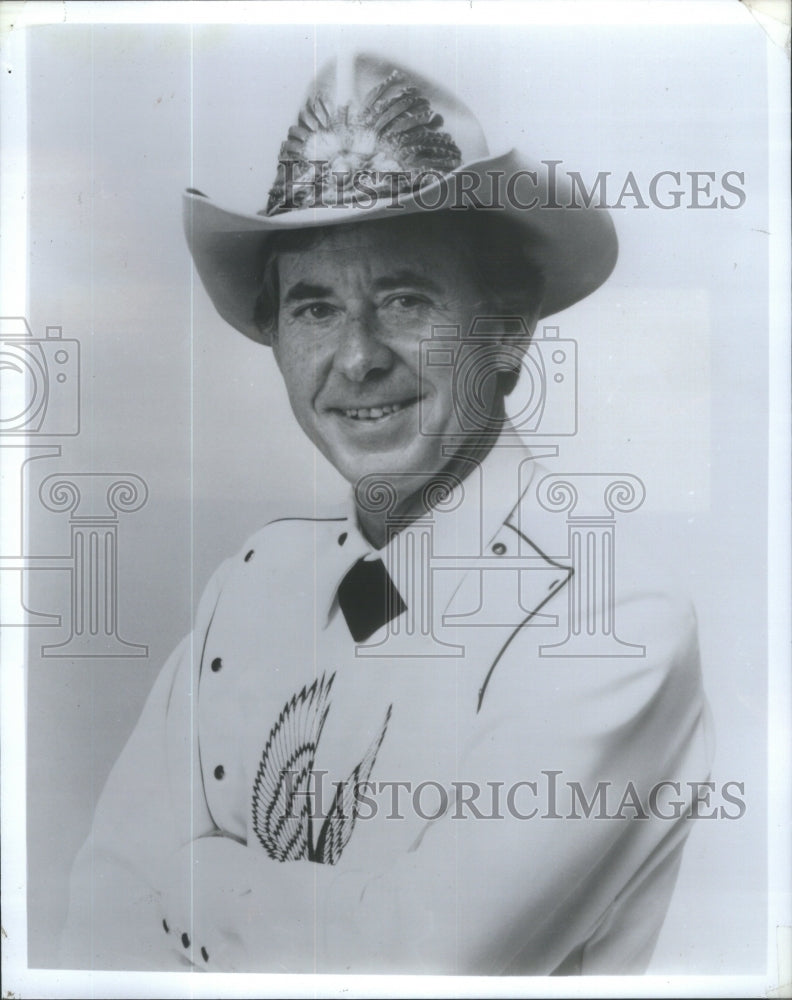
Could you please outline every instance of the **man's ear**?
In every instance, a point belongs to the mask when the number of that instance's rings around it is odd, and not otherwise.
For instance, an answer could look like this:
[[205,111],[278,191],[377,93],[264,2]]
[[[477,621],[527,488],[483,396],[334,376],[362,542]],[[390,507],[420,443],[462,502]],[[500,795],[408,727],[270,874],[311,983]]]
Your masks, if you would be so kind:
[[[538,318],[541,306],[537,306],[530,316],[522,316],[522,328],[519,332],[515,331],[513,322],[505,322],[503,328],[496,336],[503,348],[503,354],[504,360],[508,359],[513,360],[517,353],[521,358],[527,351],[532,341],[538,322]],[[503,367],[510,367],[506,363]]]
[[531,316],[523,317],[524,325],[520,336],[515,336],[513,330],[504,325],[500,338],[499,366],[501,370],[499,378],[499,387],[503,397],[508,396],[515,388],[520,377],[524,357],[529,348],[538,323],[538,318],[541,306],[537,305]]
[[537,328],[539,325],[539,312],[542,306],[537,306],[532,316],[528,319],[526,319],[525,324],[528,328],[528,336],[525,342],[525,350],[527,351],[530,346]]
[[276,364],[280,371],[281,365],[279,343],[279,339],[277,325],[275,325],[272,331],[270,341],[270,345]]
[[540,315],[543,303],[543,299],[538,299],[524,318],[526,326],[529,332],[528,338],[526,342],[526,351],[532,340],[539,322]]

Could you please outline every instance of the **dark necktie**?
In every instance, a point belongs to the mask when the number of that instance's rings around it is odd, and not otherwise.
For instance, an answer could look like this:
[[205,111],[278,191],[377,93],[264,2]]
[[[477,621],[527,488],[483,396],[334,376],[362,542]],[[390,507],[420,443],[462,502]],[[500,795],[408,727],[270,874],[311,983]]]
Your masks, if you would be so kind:
[[357,643],[365,641],[385,624],[406,610],[406,606],[381,560],[366,561],[361,558],[347,573],[338,588],[338,601],[352,636]]

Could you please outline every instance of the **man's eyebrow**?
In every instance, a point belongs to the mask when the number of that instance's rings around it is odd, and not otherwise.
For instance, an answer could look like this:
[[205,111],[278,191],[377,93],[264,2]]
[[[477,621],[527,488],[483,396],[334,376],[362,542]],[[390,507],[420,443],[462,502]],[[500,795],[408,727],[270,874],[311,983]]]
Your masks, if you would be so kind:
[[327,286],[317,285],[303,281],[299,281],[289,289],[284,299],[286,303],[314,299],[321,299],[331,297],[334,291]]
[[424,274],[408,269],[403,269],[377,279],[373,284],[376,291],[388,291],[407,286],[417,288],[436,293],[440,293],[440,288]]
[[[403,269],[375,280],[373,284],[374,291],[388,291],[405,287],[417,288],[437,294],[440,290],[439,286],[425,275],[410,269]],[[283,303],[290,303],[314,299],[322,299],[332,297],[334,293],[332,287],[320,285],[300,280],[287,291]]]

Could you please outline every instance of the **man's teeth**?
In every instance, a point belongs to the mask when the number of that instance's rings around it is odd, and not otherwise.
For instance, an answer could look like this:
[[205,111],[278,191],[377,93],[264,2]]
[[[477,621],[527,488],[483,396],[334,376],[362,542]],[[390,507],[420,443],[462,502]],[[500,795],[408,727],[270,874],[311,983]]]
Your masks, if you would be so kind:
[[402,409],[405,403],[393,403],[375,407],[370,407],[350,408],[344,410],[345,416],[353,419],[364,420],[378,419],[396,412]]

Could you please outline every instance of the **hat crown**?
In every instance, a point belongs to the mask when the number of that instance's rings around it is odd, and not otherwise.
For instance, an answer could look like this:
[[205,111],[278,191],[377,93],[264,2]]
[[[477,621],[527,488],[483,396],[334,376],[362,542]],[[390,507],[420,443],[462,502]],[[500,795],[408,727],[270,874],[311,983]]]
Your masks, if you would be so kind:
[[352,205],[414,191],[459,167],[462,163],[489,154],[479,122],[463,102],[437,84],[405,68],[370,54],[361,53],[328,63],[315,78],[298,118],[281,146],[278,169],[264,214],[270,216],[307,208]]

